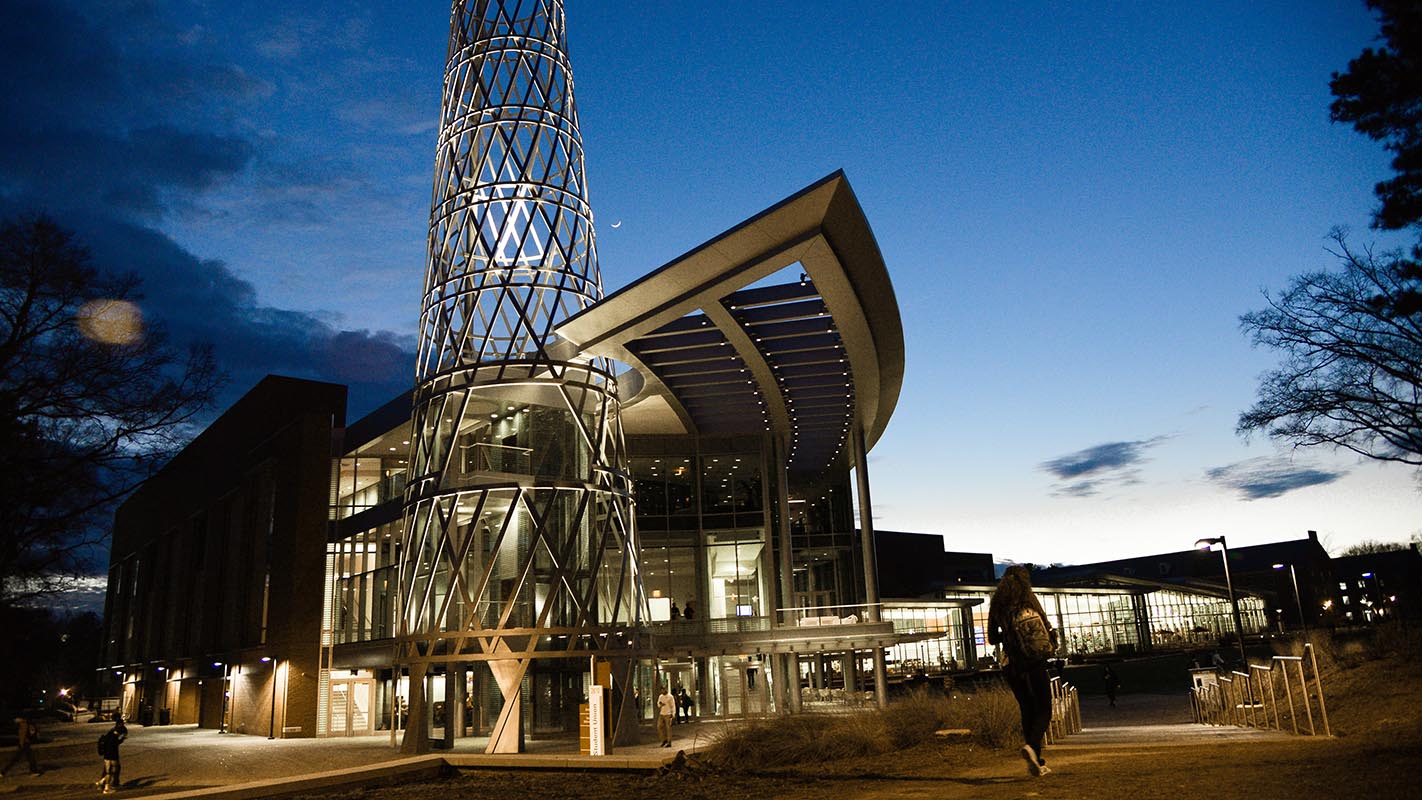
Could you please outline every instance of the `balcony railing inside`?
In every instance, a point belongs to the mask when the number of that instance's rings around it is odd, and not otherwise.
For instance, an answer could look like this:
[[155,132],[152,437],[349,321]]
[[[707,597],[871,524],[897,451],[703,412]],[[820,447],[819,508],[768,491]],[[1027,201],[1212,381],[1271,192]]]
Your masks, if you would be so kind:
[[463,446],[464,472],[497,472],[528,475],[533,475],[532,448],[479,442]]

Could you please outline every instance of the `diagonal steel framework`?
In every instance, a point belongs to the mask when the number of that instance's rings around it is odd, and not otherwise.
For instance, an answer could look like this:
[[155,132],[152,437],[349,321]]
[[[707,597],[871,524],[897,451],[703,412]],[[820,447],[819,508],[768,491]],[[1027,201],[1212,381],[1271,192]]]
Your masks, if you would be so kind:
[[604,359],[567,355],[554,347],[553,327],[601,299],[602,292],[568,57],[562,0],[468,0],[453,3],[432,202],[412,431],[412,472],[406,495],[404,540],[400,556],[399,657],[414,677],[441,663],[486,662],[504,697],[489,748],[496,753],[518,749],[521,682],[533,659],[635,653],[645,606],[613,365]]

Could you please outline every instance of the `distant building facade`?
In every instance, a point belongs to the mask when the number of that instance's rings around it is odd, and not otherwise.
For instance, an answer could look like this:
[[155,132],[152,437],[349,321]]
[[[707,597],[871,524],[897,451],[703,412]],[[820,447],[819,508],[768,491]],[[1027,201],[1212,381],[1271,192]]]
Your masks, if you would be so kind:
[[[1334,561],[1322,546],[1315,531],[1308,531],[1305,538],[1255,545],[1229,547],[1230,577],[1236,589],[1249,592],[1261,598],[1265,604],[1265,614],[1274,627],[1299,627],[1301,609],[1304,616],[1302,624],[1319,624],[1326,609],[1338,601],[1334,575]],[[1183,551],[1047,569],[1040,572],[1044,581],[1073,581],[1100,575],[1113,575],[1178,585],[1201,581],[1219,585],[1224,584],[1224,568],[1221,552],[1194,549]],[[1298,585],[1297,599],[1294,588],[1295,577]]]
[[[1062,658],[1138,654],[1156,650],[1213,647],[1234,633],[1232,610],[1224,584],[1193,578],[1173,581],[1135,577],[1107,571],[1119,561],[1104,567],[1041,569],[1033,573],[1033,587],[1059,634],[1059,654]],[[992,666],[994,654],[985,637],[989,604],[996,585],[991,555],[943,552],[943,536],[892,532],[877,539],[880,566],[904,569],[902,575],[887,571],[881,578],[885,614],[903,635],[919,634],[919,638],[896,645],[889,650],[890,674],[907,675]],[[1246,636],[1267,631],[1266,598],[1257,591],[1241,590],[1238,595]]]
[[1336,581],[1337,604],[1323,611],[1324,621],[1331,624],[1351,624],[1384,621],[1394,619],[1422,619],[1422,557],[1417,543],[1411,543],[1408,547],[1379,552],[1333,558],[1333,576]]

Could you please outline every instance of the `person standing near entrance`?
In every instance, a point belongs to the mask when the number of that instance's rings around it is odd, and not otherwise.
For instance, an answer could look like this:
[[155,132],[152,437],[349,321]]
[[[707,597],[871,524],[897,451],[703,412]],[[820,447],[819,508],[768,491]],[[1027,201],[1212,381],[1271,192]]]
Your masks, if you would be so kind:
[[657,708],[658,712],[657,723],[661,747],[670,747],[672,742],[672,728],[677,706],[677,699],[668,685],[664,685],[662,693],[657,697]]
[[1014,565],[1007,568],[991,600],[987,630],[988,642],[1002,647],[1004,675],[1019,705],[1025,744],[1020,751],[1032,776],[1049,774],[1043,751],[1045,735],[1051,720],[1052,704],[1046,661],[1056,652],[1057,636],[1030,584],[1030,574],[1026,567]]

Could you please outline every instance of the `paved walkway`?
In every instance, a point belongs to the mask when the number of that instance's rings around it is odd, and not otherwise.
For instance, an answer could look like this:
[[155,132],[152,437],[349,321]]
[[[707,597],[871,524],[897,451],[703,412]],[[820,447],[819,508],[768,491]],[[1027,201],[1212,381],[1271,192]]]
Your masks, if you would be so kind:
[[[676,726],[676,745],[669,750],[651,743],[619,748],[610,757],[579,756],[572,741],[531,742],[527,753],[514,756],[484,756],[482,739],[462,740],[455,749],[410,758],[391,746],[388,734],[375,737],[271,740],[257,736],[224,734],[190,725],[132,727],[123,749],[124,796],[241,800],[366,783],[433,776],[448,765],[464,768],[589,769],[653,770],[673,758],[678,750],[694,751],[707,745],[720,722],[702,722]],[[1279,732],[1192,724],[1188,695],[1127,694],[1112,709],[1103,697],[1082,697],[1083,730],[1048,749],[1061,755],[1092,758],[1095,754],[1120,748],[1149,748],[1296,738]],[[42,743],[35,749],[44,774],[31,776],[20,771],[0,781],[0,793],[49,798],[93,797],[100,766],[94,744],[106,724],[50,723],[41,727]]]
[[[447,764],[464,768],[532,768],[652,770],[672,759],[678,750],[693,751],[705,746],[714,723],[677,725],[674,748],[662,748],[653,743],[617,748],[612,755],[596,758],[577,754],[575,741],[531,742],[528,753],[515,756],[491,756],[481,753],[482,740],[464,740],[453,750],[439,750],[427,756],[409,757],[392,747],[388,734],[374,737],[270,740],[259,736],[224,734],[190,725],[132,727],[122,750],[124,796],[247,798],[270,796],[284,790],[312,790],[348,784],[435,774]],[[44,723],[36,753],[43,774],[29,776],[22,765],[0,782],[0,794],[47,798],[92,797],[101,767],[95,744],[108,724]],[[12,750],[0,750],[0,758],[7,760]]]

